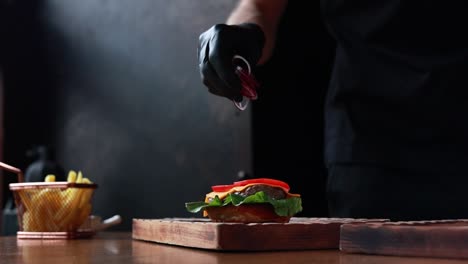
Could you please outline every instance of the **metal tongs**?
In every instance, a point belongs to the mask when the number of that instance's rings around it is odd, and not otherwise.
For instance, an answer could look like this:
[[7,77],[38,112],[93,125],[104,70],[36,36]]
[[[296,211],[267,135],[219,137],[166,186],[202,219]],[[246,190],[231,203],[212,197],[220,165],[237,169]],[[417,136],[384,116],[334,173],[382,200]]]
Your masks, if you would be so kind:
[[[242,97],[242,101],[237,102],[233,99],[234,104],[238,109],[242,111],[246,109],[250,100],[256,100],[258,96],[256,90],[259,84],[252,74],[252,70],[250,65],[247,60],[243,57],[239,55],[235,55],[233,58],[233,62],[236,66],[236,73],[239,77],[241,82],[242,87],[241,91]],[[240,65],[245,65],[244,68]]]

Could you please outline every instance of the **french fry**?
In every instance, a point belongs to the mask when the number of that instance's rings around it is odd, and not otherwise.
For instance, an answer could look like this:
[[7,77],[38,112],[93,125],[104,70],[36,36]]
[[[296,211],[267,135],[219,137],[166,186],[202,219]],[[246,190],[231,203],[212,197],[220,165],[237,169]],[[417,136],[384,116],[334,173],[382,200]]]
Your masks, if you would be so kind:
[[68,174],[67,181],[72,183],[76,182],[76,180],[77,176],[75,171],[71,170],[70,170]]
[[28,211],[24,212],[22,217],[23,231],[38,231],[40,230],[40,226],[37,225],[36,220],[35,222],[36,216],[31,211]]
[[79,171],[77,176],[76,183],[82,183],[83,179],[83,175],[81,171]]
[[[70,187],[64,190],[53,188],[20,190],[22,191],[17,192],[24,207],[24,212],[22,216],[22,231],[48,232],[69,231],[75,231],[84,223],[91,213],[92,207],[90,200],[93,193],[93,189],[84,188]],[[92,184],[92,181],[84,177],[82,172],[70,170],[66,181],[70,183]],[[45,182],[53,182],[56,180],[55,175],[49,174],[44,179]]]
[[52,174],[50,174],[46,176],[44,181],[47,182],[55,182],[56,178],[56,176]]
[[[76,213],[75,213],[77,205],[80,203],[78,198],[80,189],[76,188],[69,188],[61,193],[63,198],[62,199],[62,207],[57,212],[54,218],[54,221],[59,222],[62,229],[68,230],[70,227],[70,219],[73,219],[75,217]],[[77,174],[74,170],[70,170],[68,176],[67,181],[71,183],[79,183],[82,178],[82,172]]]
[[93,183],[87,178],[83,178],[82,181],[82,183],[91,184]]
[[57,189],[51,189],[48,196],[46,198],[47,203],[45,205],[46,207],[44,208],[45,212],[47,215],[48,219],[47,224],[49,227],[49,231],[60,231],[60,221],[57,220],[55,216],[60,209],[63,208],[62,200],[61,191]]
[[82,208],[86,205],[84,204],[90,203],[91,198],[93,191],[94,190],[88,189],[82,189],[81,200],[80,198],[79,208]]
[[21,191],[17,192],[20,198],[21,202],[26,209],[27,210],[28,210],[33,207],[31,203],[31,197],[33,194],[29,191],[31,190],[23,190],[25,191]]
[[62,192],[63,198],[62,202],[62,206],[55,216],[55,221],[60,222],[60,225],[62,229],[69,230],[70,228],[70,224],[71,220],[75,217],[76,213],[76,208],[80,200],[76,198],[79,194],[79,189],[77,188],[68,188],[68,189]]

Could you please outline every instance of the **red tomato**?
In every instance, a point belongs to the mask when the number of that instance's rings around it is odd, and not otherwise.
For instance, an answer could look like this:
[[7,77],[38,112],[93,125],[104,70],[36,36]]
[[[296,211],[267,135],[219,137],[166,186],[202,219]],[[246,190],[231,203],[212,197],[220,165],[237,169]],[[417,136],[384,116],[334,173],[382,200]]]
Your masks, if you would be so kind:
[[268,178],[257,178],[255,179],[250,179],[239,181],[234,182],[234,186],[243,186],[248,184],[257,183],[263,183],[267,184],[281,187],[288,191],[290,190],[290,186],[285,182],[279,180]]
[[232,185],[219,185],[211,186],[212,190],[215,192],[224,192],[228,191],[235,186],[231,184]]

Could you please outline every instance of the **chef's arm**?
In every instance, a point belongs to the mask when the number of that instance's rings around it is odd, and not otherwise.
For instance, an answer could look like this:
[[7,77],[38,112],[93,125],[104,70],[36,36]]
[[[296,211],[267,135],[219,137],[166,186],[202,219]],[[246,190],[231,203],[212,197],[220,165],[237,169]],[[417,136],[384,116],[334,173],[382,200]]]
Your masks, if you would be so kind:
[[240,0],[238,4],[227,19],[226,24],[233,25],[233,24],[250,23],[254,23],[260,26],[264,32],[265,36],[265,45],[263,49],[263,52],[258,64],[264,64],[270,57],[274,48],[276,37],[277,28],[282,15],[287,5],[288,0]]

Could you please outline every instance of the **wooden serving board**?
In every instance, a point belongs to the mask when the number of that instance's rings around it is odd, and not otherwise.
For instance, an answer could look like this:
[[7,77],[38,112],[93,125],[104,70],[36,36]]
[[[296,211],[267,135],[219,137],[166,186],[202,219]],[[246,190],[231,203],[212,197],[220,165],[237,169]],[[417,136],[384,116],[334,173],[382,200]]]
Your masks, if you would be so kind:
[[383,255],[447,258],[468,258],[468,220],[461,219],[459,220],[423,221],[401,222],[371,223],[358,224],[348,223],[341,226],[340,249],[344,252]]
[[335,249],[339,248],[340,226],[345,223],[363,223],[388,221],[384,219],[360,219],[338,218],[312,218],[292,217],[289,223],[253,223],[249,224],[237,223],[223,223],[213,222],[205,218],[176,218],[154,219],[133,219],[132,239],[189,247],[205,249],[231,251],[254,251],[287,250],[330,249]]

